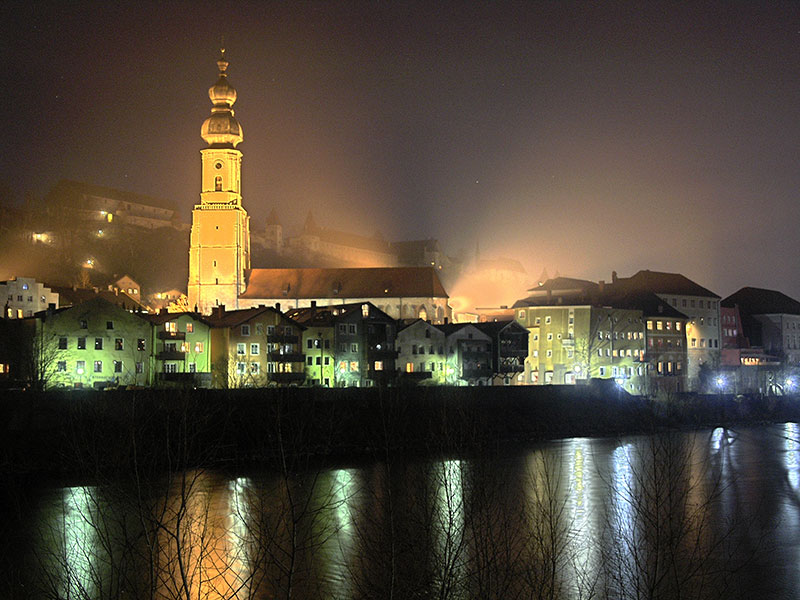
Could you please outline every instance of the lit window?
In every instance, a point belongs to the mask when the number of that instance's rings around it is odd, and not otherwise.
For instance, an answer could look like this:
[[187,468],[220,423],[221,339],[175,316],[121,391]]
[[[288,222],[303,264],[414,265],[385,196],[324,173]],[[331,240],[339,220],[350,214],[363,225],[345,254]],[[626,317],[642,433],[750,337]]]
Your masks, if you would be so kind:
[[141,338],[137,339],[137,351],[145,351],[146,346],[145,339]]
[[691,347],[693,348],[697,347],[697,340],[696,338],[692,338],[691,341]]
[[377,371],[382,371],[383,369],[383,362],[381,361],[375,361],[374,364],[374,370]]
[[172,333],[176,333],[177,331],[177,323],[175,322],[166,322],[165,325],[165,331]]
[[351,361],[350,364],[350,371],[353,372],[358,372],[359,368],[359,364],[358,361]]
[[656,323],[656,327],[659,331],[663,330],[663,322],[660,320],[659,319]]
[[186,326],[186,332],[189,333],[193,333],[193,323],[187,323]]
[[649,330],[653,330],[653,322],[652,320],[648,320],[647,323],[647,329]]
[[194,348],[194,352],[197,353],[203,353],[204,349],[204,343],[202,342],[196,342]]

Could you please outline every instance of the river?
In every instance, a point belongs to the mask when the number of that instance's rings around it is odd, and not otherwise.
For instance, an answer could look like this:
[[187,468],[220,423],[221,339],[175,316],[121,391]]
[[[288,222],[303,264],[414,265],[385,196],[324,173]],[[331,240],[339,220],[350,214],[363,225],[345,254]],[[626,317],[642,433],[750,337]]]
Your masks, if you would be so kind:
[[570,439],[498,449],[480,456],[432,458],[390,456],[357,465],[317,468],[295,462],[276,472],[230,473],[218,470],[196,470],[154,477],[132,476],[60,485],[7,480],[4,492],[3,554],[0,596],[10,598],[183,598],[187,599],[358,598],[564,598],[795,598],[800,580],[800,426],[792,423],[736,429],[670,433],[614,439]]

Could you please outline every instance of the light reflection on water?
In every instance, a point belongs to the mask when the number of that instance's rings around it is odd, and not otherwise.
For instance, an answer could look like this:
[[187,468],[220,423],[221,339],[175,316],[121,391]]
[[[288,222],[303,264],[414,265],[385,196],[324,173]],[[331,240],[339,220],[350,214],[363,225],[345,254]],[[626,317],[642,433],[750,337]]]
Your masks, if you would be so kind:
[[[647,579],[640,570],[655,539],[651,520],[679,519],[682,528],[674,552],[705,559],[723,550],[716,538],[736,538],[752,531],[752,511],[775,510],[760,520],[778,525],[769,537],[781,550],[770,564],[746,575],[755,589],[767,578],[774,589],[792,590],[800,580],[800,427],[794,423],[745,431],[722,430],[614,440],[574,439],[514,449],[494,459],[403,460],[389,466],[378,461],[367,466],[278,475],[270,473],[231,477],[219,472],[193,471],[169,479],[166,495],[144,502],[102,485],[69,487],[39,498],[37,509],[29,515],[40,534],[30,575],[44,590],[38,597],[113,598],[129,579],[138,579],[137,597],[149,589],[156,598],[269,598],[283,596],[290,586],[296,598],[385,598],[387,589],[411,590],[405,596],[459,598],[524,596],[526,591],[547,589],[550,598],[616,597]],[[149,580],[142,568],[155,564],[157,573]],[[504,546],[504,551],[488,557],[485,550]],[[746,518],[748,527],[726,529]],[[497,569],[491,579],[480,569]],[[496,536],[494,547],[484,536]]]

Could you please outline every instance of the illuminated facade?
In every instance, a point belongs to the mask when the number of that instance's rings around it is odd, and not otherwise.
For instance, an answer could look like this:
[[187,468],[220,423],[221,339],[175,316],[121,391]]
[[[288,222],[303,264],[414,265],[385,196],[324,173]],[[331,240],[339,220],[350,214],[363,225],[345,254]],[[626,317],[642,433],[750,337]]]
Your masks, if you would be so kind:
[[200,202],[193,208],[190,244],[188,294],[189,306],[204,314],[209,314],[214,306],[224,305],[233,309],[239,308],[238,296],[245,290],[245,271],[250,265],[250,252],[249,217],[242,204],[241,183],[242,152],[236,148],[243,138],[241,126],[235,118],[232,107],[237,97],[236,90],[229,84],[226,73],[228,65],[223,51],[218,61],[219,79],[209,90],[209,96],[213,104],[210,117],[202,124],[201,135],[208,145],[201,153],[202,172]]
[[154,359],[154,379],[156,384],[164,386],[179,385],[190,385],[198,387],[211,387],[211,339],[209,323],[197,313],[173,313],[163,310],[157,314],[145,316],[153,324],[152,337],[150,344]]
[[59,301],[59,294],[32,278],[18,277],[11,280],[0,282],[0,300],[4,301],[4,317],[12,319],[28,317],[39,311],[47,309],[50,304],[57,308]]
[[641,310],[621,309],[604,306],[582,305],[554,305],[527,306],[521,301],[515,305],[517,321],[529,330],[529,349],[525,364],[525,380],[532,384],[576,384],[579,380],[598,379],[614,379],[629,393],[643,393],[645,389],[644,377],[645,373],[644,359],[645,353],[644,326]]
[[400,372],[399,377],[401,381],[423,382],[438,385],[447,384],[446,375],[448,367],[451,371],[451,382],[455,371],[455,366],[448,363],[448,359],[445,333],[435,326],[421,319],[417,319],[398,331],[396,343],[398,354],[397,364]]

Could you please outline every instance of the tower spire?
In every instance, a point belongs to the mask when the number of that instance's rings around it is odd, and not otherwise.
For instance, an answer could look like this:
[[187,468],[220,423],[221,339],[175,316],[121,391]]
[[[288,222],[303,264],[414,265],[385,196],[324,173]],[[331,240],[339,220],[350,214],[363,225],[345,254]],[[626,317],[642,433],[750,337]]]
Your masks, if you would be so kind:
[[209,90],[208,94],[213,105],[211,109],[211,116],[205,120],[201,129],[201,135],[210,147],[236,147],[243,139],[242,129],[234,114],[233,105],[237,99],[237,93],[234,87],[228,82],[227,70],[229,63],[225,56],[226,49],[222,43],[220,50],[220,56],[216,63],[218,67],[218,80]]

